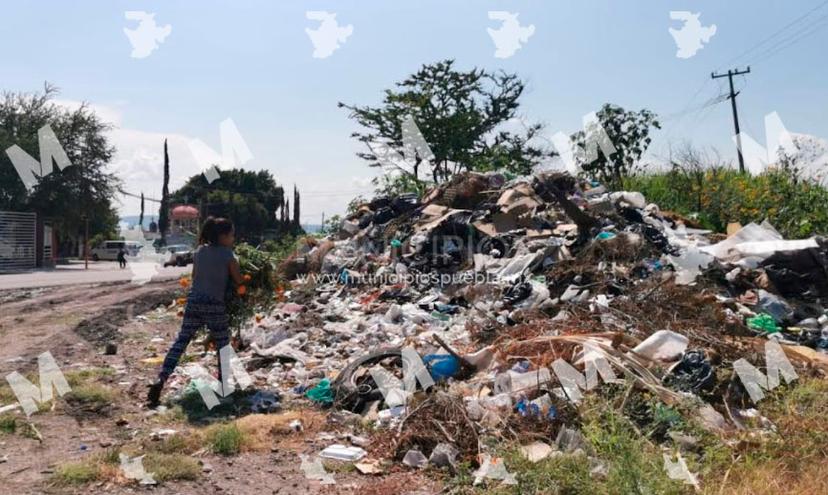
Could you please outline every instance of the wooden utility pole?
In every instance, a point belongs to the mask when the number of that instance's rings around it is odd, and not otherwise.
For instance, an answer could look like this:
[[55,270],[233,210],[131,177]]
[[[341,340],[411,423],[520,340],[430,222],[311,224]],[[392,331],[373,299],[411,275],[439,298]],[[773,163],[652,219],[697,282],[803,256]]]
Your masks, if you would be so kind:
[[736,101],[736,97],[740,92],[734,92],[733,77],[735,75],[741,75],[750,73],[750,67],[749,65],[745,71],[739,71],[738,69],[728,70],[727,74],[719,74],[711,73],[711,78],[713,79],[725,77],[728,77],[729,83],[729,98],[732,104],[732,108],[736,139],[737,143],[737,152],[739,164],[739,169],[742,173],[745,171],[744,160],[742,152],[741,140]]

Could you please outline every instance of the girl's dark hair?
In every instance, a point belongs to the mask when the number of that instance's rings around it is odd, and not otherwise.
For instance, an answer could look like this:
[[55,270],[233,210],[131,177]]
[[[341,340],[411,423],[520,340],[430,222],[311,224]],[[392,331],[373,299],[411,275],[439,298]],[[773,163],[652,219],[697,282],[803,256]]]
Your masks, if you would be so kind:
[[202,225],[198,241],[199,244],[217,244],[218,240],[221,235],[229,234],[234,228],[232,221],[226,218],[209,216]]

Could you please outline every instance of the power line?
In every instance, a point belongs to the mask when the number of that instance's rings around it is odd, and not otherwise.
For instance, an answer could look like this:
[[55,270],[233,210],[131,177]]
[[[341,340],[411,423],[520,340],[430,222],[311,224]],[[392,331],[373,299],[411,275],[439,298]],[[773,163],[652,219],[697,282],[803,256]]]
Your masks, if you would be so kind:
[[[714,71],[720,70],[759,48],[783,34],[790,28],[801,22],[813,13],[828,5],[828,0],[826,0],[816,6],[810,9],[769,35],[734,57],[714,69]],[[681,110],[668,116],[667,120],[676,119],[670,124],[670,128],[664,139],[667,140],[678,126],[678,124],[688,115],[702,110],[707,107],[704,104],[699,107],[692,107],[698,96],[706,88],[708,83],[710,83],[710,79],[705,79]],[[770,52],[759,60],[764,60],[776,53]],[[778,49],[781,50],[790,45],[790,44]],[[758,55],[763,55],[766,53],[762,52]],[[801,38],[798,38],[793,44]],[[802,37],[808,36],[803,34]]]
[[828,19],[828,14],[826,14],[817,19],[801,31],[785,38],[775,45],[761,52],[755,57],[751,63],[754,64],[767,59],[785,49],[797,43],[811,35],[817,32],[828,24],[828,23],[822,22]]
[[[141,199],[141,198],[143,196],[132,193],[130,193],[121,188],[118,188],[118,190],[121,194]],[[161,201],[150,197],[144,196],[144,199],[150,201],[154,202],[161,203]]]
[[828,0],[827,0],[801,15],[773,33],[752,46],[738,55],[729,60],[718,67],[714,70],[719,70],[723,67],[730,65],[784,32],[789,28],[795,25],[810,15],[828,4]]

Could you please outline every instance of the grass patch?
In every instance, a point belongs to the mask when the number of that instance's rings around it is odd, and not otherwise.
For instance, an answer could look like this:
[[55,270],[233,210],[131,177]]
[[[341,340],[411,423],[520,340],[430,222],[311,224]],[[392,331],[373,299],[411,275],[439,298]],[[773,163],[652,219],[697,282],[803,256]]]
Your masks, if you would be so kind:
[[[267,451],[276,444],[284,448],[289,448],[302,445],[306,434],[323,429],[325,424],[325,416],[317,411],[310,410],[290,411],[274,414],[253,414],[242,417],[234,421],[244,436],[244,451]],[[300,435],[296,434],[289,425],[294,419],[302,422],[305,434]]]
[[17,428],[17,420],[14,416],[6,414],[7,415],[0,416],[0,433],[9,434],[14,434]]
[[72,388],[72,391],[64,395],[64,399],[70,412],[74,414],[96,414],[100,415],[107,414],[111,408],[115,393],[108,387],[94,383],[85,383]]
[[234,455],[240,452],[244,439],[244,435],[235,423],[225,423],[223,424],[217,424],[210,427],[205,431],[205,437],[210,450],[214,453],[222,455]]
[[187,416],[183,409],[179,404],[168,408],[164,411],[150,417],[149,421],[156,424],[168,425],[172,423],[183,423],[187,421]]
[[4,379],[3,382],[0,386],[0,405],[6,405],[17,402],[17,398],[13,392],[11,388]]
[[705,486],[706,493],[724,493],[740,495],[755,494],[777,495],[781,493],[802,494],[828,493],[828,479],[823,471],[828,460],[828,382],[818,379],[798,381],[794,386],[782,386],[775,389],[755,407],[776,425],[777,434],[763,437],[745,435],[741,444],[743,448],[729,456],[721,456],[707,463],[711,480],[728,478],[723,484],[711,482]]
[[[114,370],[111,368],[91,368],[82,370],[72,371],[64,373],[64,376],[73,393],[76,388],[83,388],[95,380],[106,377],[114,376]],[[8,383],[4,382],[0,387],[0,405],[5,405],[18,402],[17,398]],[[50,411],[55,399],[43,402],[37,402],[38,413]],[[31,372],[24,375],[26,379],[37,387],[40,387],[39,376],[37,373]],[[56,391],[53,390],[54,398],[58,398]],[[81,391],[82,395],[90,390]]]
[[202,470],[197,461],[189,456],[181,454],[152,452],[146,455],[143,460],[143,465],[146,472],[151,473],[154,479],[159,482],[174,480],[196,480],[199,476]]
[[201,448],[201,439],[199,435],[186,435],[177,433],[158,441],[150,441],[144,445],[148,451],[155,452],[161,454],[192,454]]
[[68,463],[57,467],[52,478],[53,482],[60,485],[71,485],[82,484],[98,480],[100,475],[100,469],[95,463],[83,462]]
[[110,449],[96,455],[92,455],[81,461],[66,463],[58,466],[50,479],[51,483],[58,485],[78,485],[100,480],[116,478],[119,474],[120,467],[119,455],[119,449]]
[[324,459],[322,463],[326,471],[330,473],[344,474],[356,472],[356,467],[354,463],[350,462]]
[[91,368],[63,373],[66,379],[68,384],[73,388],[101,378],[106,378],[114,376],[114,370],[111,368]]
[[603,483],[617,493],[643,493],[680,494],[689,492],[687,487],[676,481],[669,479],[664,469],[664,463],[660,449],[655,445],[649,442],[634,429],[631,421],[607,404],[589,404],[584,414],[585,423],[582,431],[598,458],[608,462],[609,471]]

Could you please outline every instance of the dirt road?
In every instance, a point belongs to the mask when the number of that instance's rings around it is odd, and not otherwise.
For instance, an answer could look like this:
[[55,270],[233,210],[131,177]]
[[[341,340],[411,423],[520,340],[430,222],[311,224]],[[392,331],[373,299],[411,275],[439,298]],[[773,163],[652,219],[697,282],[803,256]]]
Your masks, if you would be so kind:
[[[4,493],[134,493],[145,489],[123,475],[116,462],[91,475],[82,467],[118,449],[135,455],[145,453],[163,459],[155,475],[163,480],[151,490],[159,494],[222,493],[361,493],[365,494],[433,493],[439,488],[419,475],[399,470],[382,476],[361,476],[351,469],[336,473],[336,486],[325,486],[307,479],[301,470],[299,454],[317,452],[336,438],[336,427],[328,423],[325,414],[306,404],[285,407],[299,410],[248,418],[251,422],[271,425],[261,430],[256,448],[246,448],[233,455],[218,455],[203,445],[169,447],[177,442],[157,439],[174,429],[174,437],[187,445],[205,437],[206,427],[171,411],[157,413],[147,410],[143,404],[147,385],[157,371],[158,361],[174,338],[180,323],[175,309],[166,309],[179,293],[176,280],[138,285],[123,283],[63,286],[49,288],[0,291],[0,375],[18,371],[37,384],[37,356],[49,351],[74,389],[27,419],[20,411],[13,413],[17,427],[15,433],[0,433],[0,471]],[[306,426],[304,432],[276,431],[281,418],[300,417]],[[103,398],[94,408],[73,396],[102,389]],[[16,402],[4,381],[0,390],[0,406]],[[116,355],[105,355],[103,351],[107,343],[117,344]],[[192,344],[188,352],[197,359],[202,350]]]

